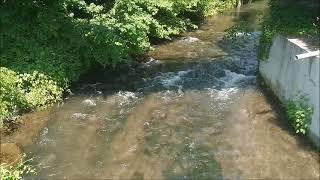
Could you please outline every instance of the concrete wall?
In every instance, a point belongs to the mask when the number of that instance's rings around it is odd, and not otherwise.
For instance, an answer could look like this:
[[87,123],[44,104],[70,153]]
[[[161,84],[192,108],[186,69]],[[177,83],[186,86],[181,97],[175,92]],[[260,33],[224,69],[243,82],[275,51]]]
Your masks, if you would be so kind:
[[286,102],[287,100],[296,98],[299,95],[307,95],[309,105],[314,107],[310,129],[310,137],[316,145],[320,146],[320,114],[319,110],[320,106],[320,90],[319,92],[320,63],[319,56],[296,61],[294,58],[297,54],[305,53],[310,51],[303,42],[296,39],[289,39],[281,37],[278,37],[274,39],[270,52],[268,60],[260,62],[260,66],[259,69],[260,73],[265,80],[282,102]]

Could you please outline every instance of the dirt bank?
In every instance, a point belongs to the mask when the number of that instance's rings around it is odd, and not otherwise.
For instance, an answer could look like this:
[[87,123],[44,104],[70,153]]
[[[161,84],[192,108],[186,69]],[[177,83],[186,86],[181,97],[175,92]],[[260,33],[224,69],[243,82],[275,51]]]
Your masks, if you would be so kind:
[[23,115],[19,120],[17,127],[14,131],[9,133],[2,129],[0,131],[1,142],[0,149],[0,164],[4,163],[13,165],[18,162],[22,158],[23,152],[23,148],[29,145],[31,145],[38,135],[41,130],[46,124],[49,119],[50,107],[49,109],[35,113],[31,113]]

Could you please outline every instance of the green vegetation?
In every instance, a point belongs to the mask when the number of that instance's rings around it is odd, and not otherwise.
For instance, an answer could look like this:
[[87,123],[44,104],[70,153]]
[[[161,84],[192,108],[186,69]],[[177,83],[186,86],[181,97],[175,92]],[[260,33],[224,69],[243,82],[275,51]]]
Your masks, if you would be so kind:
[[6,1],[0,1],[0,22],[1,26],[0,63],[1,68],[0,75],[0,124],[14,120],[17,115],[39,108],[45,107],[61,99],[62,95],[68,88],[71,82],[77,81],[80,75],[87,71],[93,65],[100,65],[106,69],[115,67],[120,63],[127,62],[140,56],[150,49],[150,44],[163,39],[167,39],[188,29],[196,28],[195,24],[205,16],[222,11],[237,4],[237,0],[161,0],[157,1],[151,0],[61,0],[55,1],[45,0],[23,1]]
[[56,82],[52,80],[47,76],[34,70],[32,74],[22,73],[24,74],[19,74],[13,71],[3,67],[0,67],[0,100],[1,104],[0,111],[0,119],[10,118],[11,119],[15,118],[16,112],[23,112],[40,107],[44,107],[50,105],[61,98],[63,90]]
[[296,36],[311,37],[318,40],[319,43],[319,17],[320,17],[318,9],[319,7],[319,2],[310,0],[294,0],[296,1],[288,0],[270,0],[269,3],[270,8],[268,12],[264,16],[262,20],[262,35],[260,41],[259,56],[261,60],[267,60],[269,52],[272,42],[273,38],[278,35],[289,36]]
[[288,118],[292,124],[297,134],[305,134],[308,130],[309,125],[311,121],[311,117],[313,112],[313,109],[305,102],[306,100],[302,98],[301,98],[297,100],[293,100],[289,101],[286,107],[286,113]]
[[27,174],[36,174],[35,169],[30,165],[28,165],[28,162],[32,161],[32,159],[26,160],[24,160],[26,156],[24,155],[22,159],[14,166],[7,164],[1,164],[0,167],[0,179],[3,180],[17,180],[22,179],[22,175]]
[[251,31],[249,26],[247,22],[245,21],[243,21],[231,27],[226,30],[225,29],[225,34],[223,38],[224,40],[229,41],[234,41],[245,38],[249,35]]
[[270,86],[265,81],[261,75],[262,74],[258,74],[258,79],[259,85],[270,98],[273,102],[273,103],[278,105],[278,106],[284,114],[285,119],[291,124],[297,134],[305,134],[308,132],[309,126],[311,122],[313,112],[313,108],[308,105],[307,102],[307,98],[303,96],[299,95],[294,99],[289,100],[287,103],[282,103],[275,94]]

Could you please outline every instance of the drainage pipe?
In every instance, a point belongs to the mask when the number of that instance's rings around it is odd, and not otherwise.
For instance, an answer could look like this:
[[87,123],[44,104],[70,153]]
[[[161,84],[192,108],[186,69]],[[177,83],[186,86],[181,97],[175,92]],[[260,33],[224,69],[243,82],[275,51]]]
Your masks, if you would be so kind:
[[295,56],[295,60],[299,60],[311,57],[318,56],[320,55],[320,51],[319,50],[317,51],[313,51],[301,54]]

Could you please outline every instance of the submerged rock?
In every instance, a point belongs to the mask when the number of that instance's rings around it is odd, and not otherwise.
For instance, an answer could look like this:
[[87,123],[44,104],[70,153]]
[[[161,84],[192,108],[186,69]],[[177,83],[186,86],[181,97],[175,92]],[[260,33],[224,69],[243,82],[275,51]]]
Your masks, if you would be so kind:
[[164,119],[168,116],[167,115],[166,113],[162,113],[158,116],[162,119]]
[[167,113],[160,110],[157,110],[153,112],[152,115],[152,116],[155,120],[164,119],[167,117]]
[[91,107],[96,106],[96,104],[94,100],[90,99],[87,99],[83,101],[82,102],[83,105]]
[[135,172],[134,173],[130,179],[141,180],[139,179],[143,180],[144,178],[144,173],[138,172],[137,171]]
[[77,119],[82,119],[82,120],[86,118],[88,115],[88,114],[79,113],[75,113],[70,117]]
[[194,37],[191,37],[187,36],[189,37],[184,37],[179,41],[181,42],[192,43],[200,41],[199,39]]
[[42,168],[44,168],[51,165],[56,159],[56,155],[52,153],[42,159],[39,164]]

